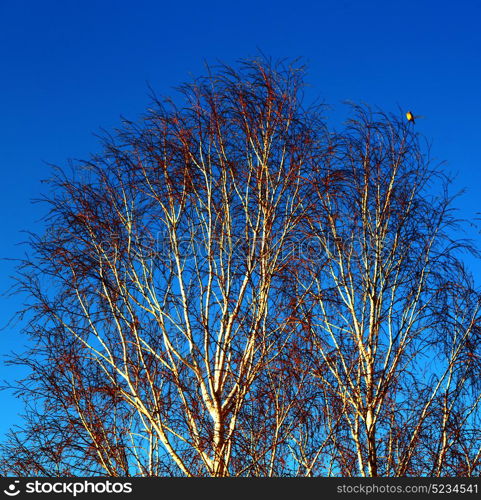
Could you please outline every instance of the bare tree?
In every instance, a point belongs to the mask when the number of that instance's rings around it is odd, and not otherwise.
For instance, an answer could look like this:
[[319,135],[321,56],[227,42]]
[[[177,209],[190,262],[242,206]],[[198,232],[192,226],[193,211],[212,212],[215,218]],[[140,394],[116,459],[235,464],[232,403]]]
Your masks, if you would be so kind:
[[2,472],[19,475],[149,475],[153,476],[474,475],[481,471],[481,440],[479,421],[479,297],[459,256],[470,244],[453,238],[456,227],[444,177],[433,169],[410,124],[355,106],[353,118],[343,132],[329,132],[322,118],[323,108],[302,108],[302,71],[258,62],[245,62],[238,72],[225,67],[181,89],[182,103],[156,99],[141,124],[128,124],[104,141],[102,153],[64,173],[59,169],[46,200],[50,207],[45,234],[30,238],[30,254],[20,266],[19,290],[31,298],[24,312],[33,349],[12,361],[29,367],[31,374],[16,387],[29,402],[24,428],[13,431],[2,447]]
[[[46,235],[31,242],[35,257],[24,263],[22,285],[34,299],[28,311],[34,314],[29,331],[38,343],[36,355],[25,360],[36,374],[25,383],[42,386],[46,410],[67,419],[66,435],[71,443],[85,442],[79,454],[91,456],[92,468],[111,475],[168,473],[186,475],[275,474],[278,446],[294,423],[295,391],[285,391],[285,347],[292,332],[279,290],[284,270],[292,257],[285,249],[306,210],[303,200],[311,188],[305,181],[322,150],[323,130],[317,110],[303,111],[298,96],[301,89],[300,72],[247,62],[238,73],[228,68],[183,88],[184,107],[157,101],[142,125],[127,127],[105,143],[104,153],[75,169],[77,178],[60,174],[55,181]],[[54,376],[45,378],[43,364],[54,356]],[[255,428],[264,416],[266,425]]]
[[[457,223],[451,212],[446,177],[432,168],[409,124],[366,108],[354,107],[355,114],[344,131],[331,139],[331,155],[323,171],[346,169],[342,190],[336,192],[323,190],[318,193],[315,215],[304,218],[305,231],[316,250],[314,257],[300,262],[304,270],[296,275],[296,313],[306,332],[305,338],[312,346],[312,374],[323,389],[322,406],[326,408],[329,423],[323,431],[330,444],[328,458],[343,475],[442,475],[466,472],[462,463],[468,460],[470,474],[479,469],[480,434],[476,430],[479,417],[479,388],[475,384],[474,370],[479,369],[480,331],[479,327],[480,299],[460,261],[460,250],[473,250],[467,241],[452,239]],[[469,459],[458,450],[448,463],[447,456],[462,442],[466,445],[474,446]],[[324,453],[314,458],[326,460]]]

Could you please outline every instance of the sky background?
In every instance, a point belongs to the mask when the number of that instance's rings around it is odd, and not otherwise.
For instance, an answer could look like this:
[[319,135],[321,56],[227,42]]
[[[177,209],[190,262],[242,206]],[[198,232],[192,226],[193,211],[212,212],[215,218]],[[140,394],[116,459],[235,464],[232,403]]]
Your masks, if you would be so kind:
[[[457,175],[453,190],[468,189],[457,203],[461,216],[473,221],[480,210],[481,186],[481,2],[475,0],[445,1],[404,0],[400,2],[369,0],[268,1],[258,0],[227,1],[67,0],[0,0],[0,212],[1,216],[0,257],[9,259],[22,258],[23,230],[39,231],[43,207],[31,202],[47,189],[40,181],[50,176],[50,164],[66,165],[67,158],[84,158],[99,149],[95,134],[119,126],[121,115],[134,121],[149,105],[149,84],[160,95],[173,95],[175,86],[205,72],[205,63],[214,64],[219,60],[232,65],[239,59],[259,55],[260,51],[274,59],[301,57],[308,66],[306,100],[319,98],[332,105],[331,119],[335,124],[343,115],[343,100],[362,102],[393,112],[410,109],[426,117],[415,126],[432,143],[432,156],[445,163],[446,170]],[[7,391],[0,392],[0,440],[10,425],[19,422],[20,403]],[[25,341],[19,333],[20,324],[12,324],[0,331],[0,356],[21,348]],[[21,297],[0,296],[0,323],[3,327],[22,304]],[[0,291],[5,293],[12,284],[13,262],[1,260]],[[11,381],[22,372],[0,365],[0,379]],[[481,284],[481,263],[471,262],[477,281]],[[470,236],[478,237],[477,229]]]

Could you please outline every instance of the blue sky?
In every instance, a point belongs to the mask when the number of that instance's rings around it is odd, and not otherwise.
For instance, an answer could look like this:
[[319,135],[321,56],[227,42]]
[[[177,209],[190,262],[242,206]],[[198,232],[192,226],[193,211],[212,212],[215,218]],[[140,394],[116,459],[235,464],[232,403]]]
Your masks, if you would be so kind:
[[[416,125],[432,144],[432,156],[446,162],[447,170],[457,175],[455,189],[469,188],[458,206],[463,217],[475,218],[481,193],[481,46],[481,2],[470,0],[456,2],[441,0],[390,2],[385,0],[251,1],[116,1],[0,0],[0,113],[1,223],[0,258],[21,258],[23,250],[18,245],[25,237],[20,230],[38,230],[43,208],[30,202],[46,189],[39,181],[50,176],[49,163],[65,165],[67,158],[84,158],[99,148],[94,133],[117,126],[121,116],[135,120],[148,104],[148,84],[159,94],[172,94],[176,85],[204,72],[204,63],[229,62],[263,53],[274,58],[301,57],[308,66],[308,99],[318,97],[332,105],[331,118],[335,123],[342,115],[342,100],[354,100],[396,112],[399,106],[425,116]],[[0,437],[12,423],[17,423],[20,406],[6,391],[0,394]],[[0,331],[0,355],[21,347],[24,341],[18,334],[19,324]],[[1,296],[0,301],[0,323],[4,325],[21,303],[20,299]],[[13,268],[10,261],[1,261],[0,292],[8,289]],[[0,366],[0,378],[12,380],[19,372]],[[475,273],[481,277],[481,265],[474,262]]]

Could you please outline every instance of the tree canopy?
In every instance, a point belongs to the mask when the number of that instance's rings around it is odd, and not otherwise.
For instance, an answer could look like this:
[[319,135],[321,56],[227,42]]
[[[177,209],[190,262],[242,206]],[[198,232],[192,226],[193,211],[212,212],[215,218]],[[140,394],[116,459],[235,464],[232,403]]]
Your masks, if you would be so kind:
[[390,114],[350,104],[350,118],[341,130],[330,129],[324,107],[303,104],[303,68],[256,60],[243,62],[235,69],[223,65],[181,88],[177,100],[153,99],[150,109],[139,123],[128,122],[103,140],[101,153],[66,170],[57,169],[45,201],[49,207],[45,233],[30,236],[28,255],[18,269],[18,290],[29,298],[23,313],[32,350],[11,360],[28,367],[30,375],[18,383],[17,392],[27,403],[24,426],[13,430],[2,446],[1,471],[14,475],[209,476],[356,476],[477,475],[481,472],[480,371],[480,296],[462,259],[463,252],[477,252],[461,235],[462,221],[456,220],[447,176],[429,160],[429,150],[403,114]]

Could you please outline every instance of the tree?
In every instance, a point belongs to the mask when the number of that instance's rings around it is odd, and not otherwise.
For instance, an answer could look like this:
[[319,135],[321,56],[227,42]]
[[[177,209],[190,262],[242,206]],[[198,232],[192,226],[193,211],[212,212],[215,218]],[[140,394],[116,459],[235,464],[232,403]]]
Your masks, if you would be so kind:
[[[323,433],[334,431],[329,458],[344,475],[454,475],[466,473],[465,464],[470,461],[469,473],[479,469],[479,389],[473,369],[479,370],[480,348],[480,298],[459,258],[461,250],[474,250],[467,241],[452,238],[457,224],[452,212],[446,177],[433,168],[408,124],[354,105],[354,115],[341,135],[333,140],[331,160],[323,168],[347,170],[341,191],[318,191],[315,215],[302,219],[306,234],[317,249],[313,257],[299,263],[303,273],[296,272],[296,313],[305,330],[305,342],[312,344],[313,375],[322,388],[322,406],[329,410],[329,423]],[[465,439],[477,444],[469,461],[457,447],[467,445]]]
[[[261,466],[248,460],[252,454],[260,461],[271,455],[273,464],[277,443],[284,439],[282,428],[295,404],[273,394],[281,376],[273,366],[285,356],[282,348],[291,334],[285,308],[277,294],[281,273],[291,257],[283,252],[304,211],[304,179],[315,163],[323,134],[315,111],[304,113],[298,99],[301,84],[298,71],[272,69],[257,63],[245,63],[239,75],[228,68],[184,88],[185,108],[157,101],[141,127],[131,126],[119,132],[116,140],[107,139],[104,154],[84,163],[76,180],[60,173],[55,182],[46,237],[31,240],[35,258],[24,263],[22,285],[35,300],[29,310],[34,313],[29,332],[38,343],[35,354],[23,360],[34,371],[26,386],[41,384],[44,411],[54,427],[65,420],[59,440],[71,443],[82,465],[67,456],[65,462],[73,473],[101,470],[110,475],[141,474],[227,475],[233,461],[246,470]],[[263,449],[249,428],[264,414],[272,418],[273,436],[267,428],[262,431]],[[49,373],[45,373],[44,360],[49,359]]]
[[466,242],[452,240],[451,201],[422,151],[415,133],[396,117],[370,113],[367,108],[353,108],[357,114],[342,133],[329,132],[320,107],[302,107],[302,71],[264,62],[244,62],[238,71],[225,67],[182,88],[183,105],[155,100],[142,124],[128,124],[104,140],[102,153],[85,162],[77,162],[69,173],[58,170],[45,201],[50,207],[45,234],[31,236],[30,253],[19,267],[19,290],[31,298],[24,312],[33,349],[12,361],[29,367],[31,374],[16,387],[29,402],[24,428],[13,432],[2,448],[2,472],[20,475],[161,475],[216,476],[477,474],[480,468],[479,395],[475,374],[479,367],[479,298],[459,257],[459,249],[470,249]]

